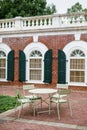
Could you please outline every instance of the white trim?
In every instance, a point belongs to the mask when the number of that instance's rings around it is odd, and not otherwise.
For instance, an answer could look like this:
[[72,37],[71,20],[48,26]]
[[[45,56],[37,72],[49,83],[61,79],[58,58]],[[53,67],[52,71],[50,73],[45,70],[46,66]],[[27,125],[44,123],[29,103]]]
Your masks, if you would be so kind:
[[58,35],[56,36],[60,35],[58,36],[63,35],[75,35],[76,33],[87,34],[87,30],[77,31],[79,30],[75,31],[77,30],[73,31],[75,30],[71,31],[63,31],[65,30],[61,31],[59,30],[57,31],[56,29],[56,31],[52,29],[53,30],[48,32],[44,31],[46,32],[37,31],[36,33],[34,32],[30,33],[32,32],[26,32],[18,33],[17,35],[16,31],[14,35],[13,33],[11,34],[12,33],[8,34],[2,34],[1,36],[2,38],[6,38],[7,36],[7,38],[14,37],[28,37],[35,36],[37,33],[38,38],[40,36],[51,36]]
[[40,50],[40,53],[41,51],[44,56],[44,54],[48,49],[45,45],[40,42],[33,42],[31,43],[24,48],[24,52],[26,55],[31,52],[35,49]]
[[75,35],[74,33],[75,40],[80,40],[81,34],[80,33],[76,33]]
[[[63,48],[63,52],[64,51],[66,55],[66,59],[68,62],[66,64],[66,83],[67,81],[69,85],[73,85],[80,86],[78,85],[83,86],[87,86],[87,77],[86,79],[87,75],[87,42],[81,41],[73,41],[69,43]],[[75,49],[79,49],[83,51],[85,54],[85,68],[86,66],[85,71],[85,83],[76,83],[74,84],[69,82],[69,77],[70,73],[69,75],[69,70],[70,66],[69,68],[70,64],[70,56],[71,52],[75,50]]]
[[4,51],[6,53],[6,57],[8,54],[11,50],[9,46],[4,43],[0,43],[0,50]]
[[4,81],[3,82],[7,81],[7,58],[8,53],[11,51],[10,47],[4,43],[0,43],[0,51],[4,51],[6,55],[6,77],[5,75],[6,78],[4,79],[0,79],[0,81]]
[[33,35],[33,40],[34,42],[38,42],[38,35],[34,34],[36,35]]
[[[33,42],[31,43],[27,46],[25,47],[24,52],[25,53],[27,62],[26,63],[26,73],[27,71],[26,76],[26,81],[30,83],[32,82],[35,83],[43,83],[44,73],[44,65],[43,61],[44,59],[44,55],[48,49],[45,45],[39,42]],[[32,51],[35,51],[33,50],[37,50],[41,52],[42,56],[42,79],[41,77],[42,81],[29,81],[29,74],[28,70],[29,66],[29,56]]]

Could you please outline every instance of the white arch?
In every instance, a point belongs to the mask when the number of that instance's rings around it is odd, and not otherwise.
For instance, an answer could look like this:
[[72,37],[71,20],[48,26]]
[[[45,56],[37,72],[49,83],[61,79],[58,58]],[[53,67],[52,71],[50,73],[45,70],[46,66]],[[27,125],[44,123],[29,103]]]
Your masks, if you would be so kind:
[[87,42],[83,41],[73,41],[69,43],[63,48],[64,53],[65,51],[66,57],[67,58],[68,58],[73,50],[78,49],[82,50],[85,54],[86,58],[87,56]]
[[7,45],[4,43],[0,43],[0,50],[3,50],[6,54],[7,55],[11,50],[11,48]]
[[34,50],[39,50],[42,54],[43,56],[48,49],[45,45],[39,42],[34,42],[36,43],[33,42],[31,43],[25,47],[24,52],[26,55],[26,56],[32,52]]

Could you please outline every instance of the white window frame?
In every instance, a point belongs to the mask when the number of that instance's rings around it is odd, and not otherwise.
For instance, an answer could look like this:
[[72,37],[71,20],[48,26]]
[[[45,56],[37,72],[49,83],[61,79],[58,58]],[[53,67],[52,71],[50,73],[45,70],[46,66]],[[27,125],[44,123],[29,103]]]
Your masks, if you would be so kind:
[[6,71],[7,69],[6,68],[7,64],[6,60],[7,61],[6,53],[4,51],[0,50],[1,53],[2,51],[5,55],[6,56],[1,56],[0,58],[0,62],[1,60],[5,60],[5,66],[1,67],[0,66],[0,70],[4,69],[5,71],[5,78],[0,78],[0,80],[2,80],[6,79],[6,75],[7,75]]
[[7,58],[8,54],[11,50],[9,46],[4,43],[0,43],[0,51],[3,51],[6,55],[6,73],[5,78],[0,79],[0,81],[3,81],[1,82],[5,81],[4,82],[7,81]]
[[[31,60],[34,59],[38,60],[36,59],[40,59],[41,61],[41,68],[30,68],[30,64],[29,64],[29,73],[30,71],[31,70],[41,70],[41,75],[44,73],[42,73],[43,71],[42,67],[43,61],[42,56],[37,56],[35,57],[36,56],[32,57],[34,56],[29,56],[29,62],[28,63],[30,63],[30,59]],[[30,53],[37,51],[41,53],[41,55],[43,54],[41,52],[37,50],[34,50]],[[33,81],[34,80],[30,80],[30,72],[29,75],[29,79],[32,83]],[[38,81],[38,82],[42,80],[43,79],[39,80],[35,80],[37,81]],[[42,78],[43,77],[41,77],[41,78]]]
[[[73,56],[70,55],[70,62],[71,60],[77,60],[78,61],[78,60],[81,60],[81,59],[85,61],[85,54],[81,51],[81,49],[77,51],[77,49],[76,50],[74,50],[74,55]],[[78,71],[78,72],[81,72],[81,71],[84,72],[84,78],[85,78],[85,62],[84,62],[84,68],[82,69],[82,68],[76,68],[77,67],[77,64],[75,68],[70,68],[70,73],[72,71],[72,72],[77,72]],[[81,81],[79,81],[79,84],[80,82],[82,83]],[[77,79],[74,77],[75,80]],[[70,53],[73,54],[73,52]],[[81,53],[78,53],[78,52],[81,52]],[[71,66],[71,63],[70,63],[70,66]],[[71,75],[69,76],[71,78]],[[80,75],[79,75],[79,78],[80,78]],[[83,55],[81,56],[81,54]],[[75,62],[74,62],[75,65]],[[85,79],[84,79],[85,82]],[[78,64],[78,65],[80,65]],[[78,66],[79,67],[79,66]],[[81,66],[82,67],[82,66]],[[70,80],[70,79],[69,80]],[[70,81],[71,82],[71,81]],[[76,81],[77,82],[77,81]],[[73,82],[72,83],[73,83]]]
[[[78,86],[87,86],[87,77],[86,79],[87,75],[87,42],[81,41],[77,40],[79,41],[73,41],[69,43],[64,47],[63,51],[65,52],[66,56],[66,62],[67,60],[66,65],[66,83],[67,81],[69,85]],[[83,83],[71,83],[70,80],[70,75],[69,77],[70,73],[70,70],[69,72],[70,68],[70,56],[71,52],[73,52],[75,50],[78,49],[82,51],[85,55],[84,59],[85,57],[85,82]]]
[[[43,62],[44,58],[44,55],[48,49],[45,45],[39,42],[33,42],[29,44],[25,47],[24,52],[26,56],[26,82],[31,83],[43,83],[44,77],[44,60]],[[30,80],[29,79],[29,70],[28,72],[29,66],[29,57],[32,51],[34,51],[35,50],[40,51],[42,55],[42,74],[41,81],[36,80],[38,81],[34,80],[32,81]]]

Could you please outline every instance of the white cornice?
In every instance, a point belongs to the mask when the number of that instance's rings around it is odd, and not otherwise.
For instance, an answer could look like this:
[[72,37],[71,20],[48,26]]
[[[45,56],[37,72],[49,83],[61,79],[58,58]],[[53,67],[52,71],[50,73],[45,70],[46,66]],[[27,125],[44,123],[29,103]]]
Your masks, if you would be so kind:
[[67,27],[55,28],[41,29],[25,30],[20,30],[6,31],[2,31],[1,30],[0,35],[7,35],[11,34],[9,35],[19,34],[23,34],[36,33],[46,33],[57,32],[61,32],[59,33],[63,32],[61,33],[66,32],[70,33],[68,32],[78,31],[87,31],[87,26],[82,26],[80,27]]
[[74,35],[74,36],[80,33],[81,34],[86,34],[87,32],[87,26],[83,27],[74,27],[70,28],[72,27],[60,28],[54,28],[44,29],[30,30],[25,30],[15,31],[3,32],[0,34],[0,38],[2,42],[2,38],[11,37],[26,37],[33,36],[33,40],[37,42],[38,40],[38,36],[45,36],[49,35],[47,36],[58,35]]

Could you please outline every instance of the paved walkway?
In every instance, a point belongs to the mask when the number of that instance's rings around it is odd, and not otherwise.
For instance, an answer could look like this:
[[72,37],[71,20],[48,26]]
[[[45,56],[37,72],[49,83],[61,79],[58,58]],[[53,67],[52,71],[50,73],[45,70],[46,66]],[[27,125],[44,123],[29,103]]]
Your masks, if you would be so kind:
[[[61,120],[59,121],[57,117],[56,108],[55,110],[55,114],[53,111],[50,115],[47,113],[36,115],[35,117],[31,115],[28,109],[28,107],[25,107],[21,115],[21,118],[19,119],[17,119],[17,113],[14,113],[14,110],[10,110],[4,113],[0,114],[0,130],[87,130],[87,92],[80,92],[75,91],[70,94],[72,108],[73,114],[73,116],[71,117],[69,112],[68,109],[66,105],[64,105],[60,108],[62,108],[61,113]],[[9,87],[8,91],[5,87],[3,94],[12,95],[14,94]],[[46,108],[44,104],[43,109],[45,109]],[[1,91],[0,89],[0,93],[1,95]]]

